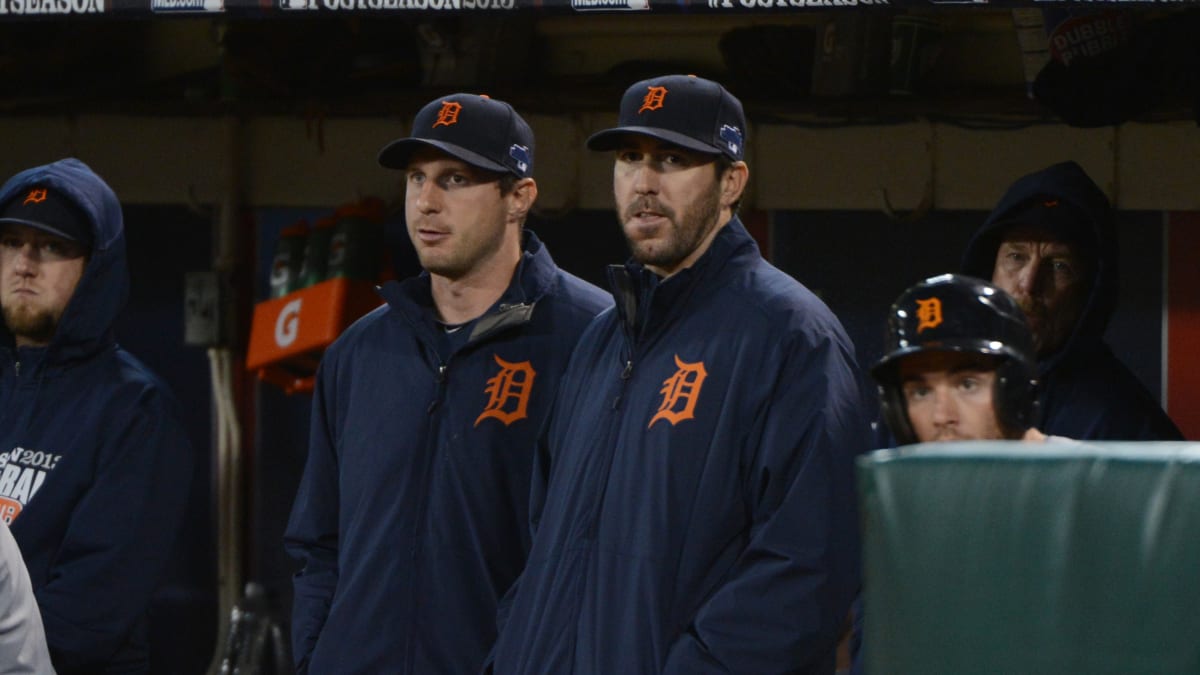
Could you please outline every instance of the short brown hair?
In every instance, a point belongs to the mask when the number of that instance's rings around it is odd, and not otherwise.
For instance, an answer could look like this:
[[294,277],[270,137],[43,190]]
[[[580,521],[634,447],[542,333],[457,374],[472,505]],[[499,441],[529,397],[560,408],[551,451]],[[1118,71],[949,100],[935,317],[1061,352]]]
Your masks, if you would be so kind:
[[511,173],[506,172],[500,175],[498,179],[499,189],[502,196],[506,196],[512,193],[517,183],[521,178]]
[[[724,154],[716,156],[714,164],[717,179],[719,180],[726,172],[732,169],[734,161]],[[738,215],[743,197],[739,196],[737,200],[731,205],[731,211],[734,216]]]

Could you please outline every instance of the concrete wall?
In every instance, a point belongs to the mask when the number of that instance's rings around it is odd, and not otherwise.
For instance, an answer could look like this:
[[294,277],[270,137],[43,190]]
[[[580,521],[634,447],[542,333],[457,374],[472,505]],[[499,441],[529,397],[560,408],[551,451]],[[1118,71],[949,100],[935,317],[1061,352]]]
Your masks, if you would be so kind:
[[[1127,124],[1117,128],[1077,129],[1055,124],[1039,124],[1011,130],[973,130],[954,125],[921,121],[897,125],[824,128],[752,123],[748,156],[752,172],[747,204],[766,209],[916,209],[927,195],[934,209],[988,209],[1016,176],[1066,158],[1078,160],[1121,209],[1200,210],[1200,132],[1191,122]],[[220,118],[85,116],[0,119],[0,136],[6,139],[6,151],[0,158],[0,174],[6,177],[23,168],[69,155],[79,156],[109,180],[124,202],[152,204],[210,204],[219,201],[231,160],[239,163],[243,197],[248,206],[332,206],[363,195],[396,196],[398,175],[375,164],[376,153],[387,141],[408,133],[408,119],[359,118],[315,120],[281,117],[252,118],[240,123],[239,157],[228,157]],[[610,156],[584,151],[582,142],[592,131],[615,124],[615,115],[598,113],[563,116],[530,115],[538,140],[537,169],[543,209],[611,208]]]

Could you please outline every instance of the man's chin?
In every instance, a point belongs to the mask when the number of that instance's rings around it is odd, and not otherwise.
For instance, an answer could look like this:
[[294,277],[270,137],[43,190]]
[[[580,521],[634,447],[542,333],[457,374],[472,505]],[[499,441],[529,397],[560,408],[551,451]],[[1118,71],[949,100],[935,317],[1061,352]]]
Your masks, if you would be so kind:
[[962,442],[980,440],[976,437],[957,433],[949,433],[947,434],[940,434],[931,441],[936,443],[947,442]]
[[11,333],[16,336],[40,343],[48,342],[56,330],[57,319],[48,312],[35,310],[26,305],[21,305],[16,307],[5,307],[3,313],[6,325]]

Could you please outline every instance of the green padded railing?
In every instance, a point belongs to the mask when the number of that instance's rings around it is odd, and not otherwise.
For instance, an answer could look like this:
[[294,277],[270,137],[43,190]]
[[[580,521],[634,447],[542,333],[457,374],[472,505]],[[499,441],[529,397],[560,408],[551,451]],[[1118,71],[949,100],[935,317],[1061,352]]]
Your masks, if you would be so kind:
[[994,442],[911,446],[862,456],[858,465],[865,543],[865,655],[869,675],[1101,675],[1200,674],[1200,443],[1017,443]]

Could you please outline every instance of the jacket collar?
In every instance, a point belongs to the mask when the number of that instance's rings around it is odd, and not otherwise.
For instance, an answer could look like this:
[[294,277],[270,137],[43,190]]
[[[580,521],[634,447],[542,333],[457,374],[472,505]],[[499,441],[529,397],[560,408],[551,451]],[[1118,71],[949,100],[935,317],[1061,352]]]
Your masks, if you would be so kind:
[[[556,281],[558,269],[548,251],[532,231],[525,230],[523,234],[523,253],[508,287],[498,300],[474,322],[468,344],[482,340],[511,327],[522,325],[531,320],[535,304],[550,291]],[[430,274],[424,270],[421,274],[403,281],[389,281],[377,290],[391,309],[399,313],[426,339],[431,339],[436,329]]]
[[736,215],[716,234],[708,249],[691,266],[679,271],[667,279],[661,279],[639,263],[631,260],[623,265],[611,265],[608,270],[609,285],[615,300],[617,314],[631,339],[637,342],[674,319],[696,292],[706,290],[718,283],[722,271],[730,263],[748,257],[760,257],[757,244]]

